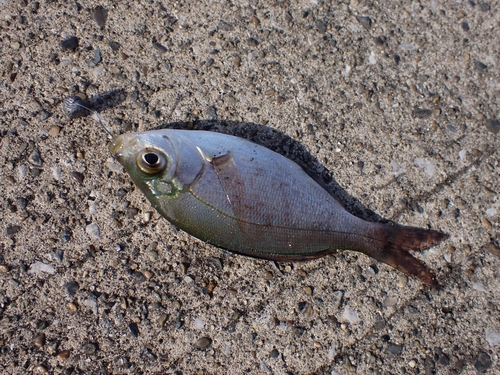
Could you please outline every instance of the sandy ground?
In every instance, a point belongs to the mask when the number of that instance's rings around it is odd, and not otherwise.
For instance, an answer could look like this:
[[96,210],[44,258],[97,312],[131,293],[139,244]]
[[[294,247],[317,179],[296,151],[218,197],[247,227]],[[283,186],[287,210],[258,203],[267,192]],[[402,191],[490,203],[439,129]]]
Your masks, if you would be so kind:
[[[500,212],[499,3],[460,0],[419,2],[299,1],[189,1],[0,1],[0,338],[2,374],[472,374],[500,374]],[[62,110],[62,99],[79,93],[95,104],[113,134],[149,129],[172,122],[181,127],[206,128],[244,136],[274,148],[317,169],[348,210],[368,220],[382,219],[447,232],[451,238],[421,256],[436,273],[443,289],[433,290],[366,256],[348,251],[305,263],[274,263],[231,254],[197,240],[163,220],[108,153],[109,137],[90,116],[69,120]],[[233,121],[208,125],[197,120]]]

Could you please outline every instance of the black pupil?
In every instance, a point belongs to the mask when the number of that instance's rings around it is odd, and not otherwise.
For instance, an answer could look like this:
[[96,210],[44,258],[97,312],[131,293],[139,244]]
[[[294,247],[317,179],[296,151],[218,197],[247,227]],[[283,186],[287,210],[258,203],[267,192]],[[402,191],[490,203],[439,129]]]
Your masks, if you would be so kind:
[[144,160],[150,165],[155,165],[158,161],[159,159],[157,155],[153,153],[148,153],[144,155]]

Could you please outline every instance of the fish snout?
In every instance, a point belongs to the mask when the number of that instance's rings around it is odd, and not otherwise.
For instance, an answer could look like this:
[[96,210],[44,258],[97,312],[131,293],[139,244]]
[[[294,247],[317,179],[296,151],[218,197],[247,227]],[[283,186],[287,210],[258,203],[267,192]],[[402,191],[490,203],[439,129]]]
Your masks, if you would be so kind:
[[111,153],[114,158],[119,159],[121,155],[121,151],[123,147],[124,143],[124,136],[122,135],[118,135],[120,136],[115,137],[109,146],[109,149]]

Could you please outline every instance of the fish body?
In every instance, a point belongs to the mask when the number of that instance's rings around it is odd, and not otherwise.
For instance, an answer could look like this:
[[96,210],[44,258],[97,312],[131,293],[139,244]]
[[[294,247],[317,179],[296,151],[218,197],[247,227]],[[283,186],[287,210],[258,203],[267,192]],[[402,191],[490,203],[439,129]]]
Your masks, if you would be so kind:
[[164,129],[160,130],[126,134],[116,137],[110,146],[111,153],[124,167],[136,185],[141,189],[158,212],[173,224],[201,240],[234,252],[265,259],[289,261],[314,259],[342,248],[362,252],[416,277],[430,285],[437,285],[435,278],[423,263],[411,255],[407,250],[422,250],[439,242],[446,236],[441,233],[417,228],[402,227],[364,221],[346,211],[343,206],[297,164],[281,155],[245,139],[219,133],[204,131]]

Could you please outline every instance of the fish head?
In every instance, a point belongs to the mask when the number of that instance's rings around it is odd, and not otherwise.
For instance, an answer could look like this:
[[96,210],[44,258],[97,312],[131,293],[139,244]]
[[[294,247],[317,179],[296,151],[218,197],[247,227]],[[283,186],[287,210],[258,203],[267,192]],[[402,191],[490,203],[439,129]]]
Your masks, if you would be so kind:
[[117,136],[108,147],[114,158],[122,165],[133,181],[146,195],[151,202],[157,199],[161,196],[169,195],[176,191],[176,167],[179,161],[179,157],[176,146],[168,136],[160,133],[152,132],[128,133]]
[[137,133],[128,133],[117,136],[109,146],[110,151],[115,159],[120,162],[133,181],[143,192],[155,207],[163,206],[164,198],[175,197],[187,191],[200,177],[203,173],[208,162],[206,157],[200,148],[185,132],[171,129],[149,131]]

